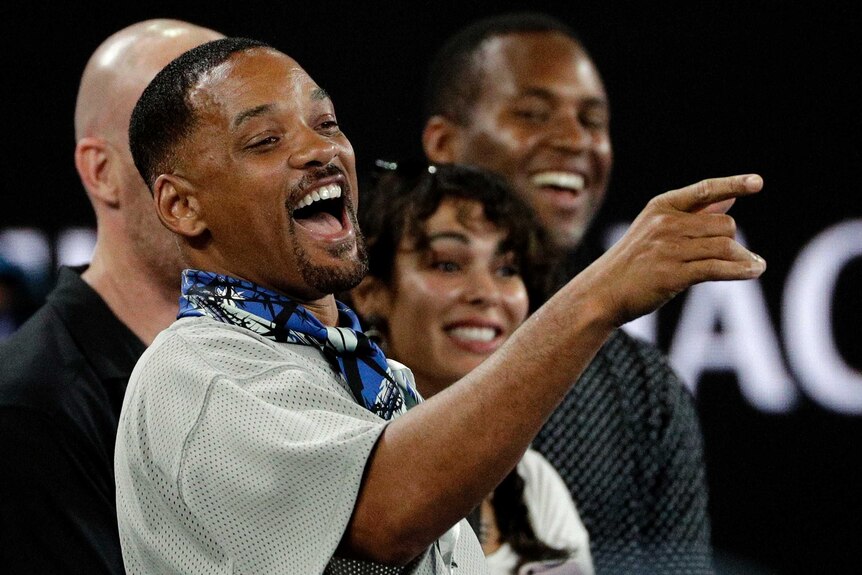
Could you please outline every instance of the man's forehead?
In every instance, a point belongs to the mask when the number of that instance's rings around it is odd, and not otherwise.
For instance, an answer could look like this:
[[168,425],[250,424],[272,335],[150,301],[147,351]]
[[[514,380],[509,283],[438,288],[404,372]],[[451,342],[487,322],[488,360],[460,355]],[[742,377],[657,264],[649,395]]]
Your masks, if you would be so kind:
[[480,69],[485,77],[484,91],[495,91],[502,90],[522,92],[541,89],[547,85],[564,85],[574,90],[587,92],[596,97],[604,98],[605,90],[598,71],[589,56],[575,40],[559,32],[519,32],[492,37],[485,41],[477,54]]
[[198,110],[211,107],[218,108],[232,116],[251,106],[258,107],[275,102],[286,95],[296,96],[313,100],[328,98],[326,92],[317,85],[295,60],[282,53],[270,48],[255,48],[233,54],[227,60],[201,75],[199,80],[189,93],[189,99]]
[[232,54],[224,61],[201,75],[197,85],[201,87],[209,85],[215,87],[223,83],[242,83],[251,82],[262,87],[277,86],[286,79],[295,78],[306,80],[310,80],[307,74],[294,59],[272,48],[256,47]]

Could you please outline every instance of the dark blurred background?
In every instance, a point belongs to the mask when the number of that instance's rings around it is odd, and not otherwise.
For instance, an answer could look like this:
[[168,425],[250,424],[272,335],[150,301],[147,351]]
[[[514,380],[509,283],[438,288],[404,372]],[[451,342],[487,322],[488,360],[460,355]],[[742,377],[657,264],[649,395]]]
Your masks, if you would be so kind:
[[[428,58],[450,32],[476,17],[509,10],[541,9],[565,20],[579,32],[604,77],[611,102],[616,163],[609,199],[590,240],[601,245],[608,231],[631,220],[651,195],[708,177],[755,171],[765,176],[765,192],[737,204],[732,211],[749,246],[767,259],[770,267],[760,281],[742,284],[713,284],[681,296],[651,320],[632,328],[661,344],[696,393],[706,441],[714,543],[723,573],[858,573],[862,567],[862,352],[859,335],[862,276],[862,96],[860,72],[862,9],[859,3],[769,2],[612,3],[605,1],[461,2],[318,2],[168,3],[122,2],[40,3],[6,2],[0,6],[4,136],[0,141],[0,183],[5,208],[0,213],[0,337],[46,293],[58,263],[86,261],[92,241],[93,216],[73,166],[73,112],[78,80],[89,55],[105,37],[136,20],[170,16],[209,26],[224,33],[264,39],[294,57],[333,97],[341,124],[355,148],[361,174],[379,157],[396,158],[419,155],[421,92]],[[9,301],[22,302],[11,314]]]

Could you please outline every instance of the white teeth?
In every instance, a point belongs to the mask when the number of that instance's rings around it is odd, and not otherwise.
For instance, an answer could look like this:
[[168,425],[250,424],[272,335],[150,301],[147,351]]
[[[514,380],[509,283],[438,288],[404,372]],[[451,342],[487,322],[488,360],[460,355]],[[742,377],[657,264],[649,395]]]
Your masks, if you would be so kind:
[[585,184],[584,177],[580,174],[569,172],[550,172],[544,172],[536,174],[530,179],[534,186],[552,186],[565,189],[569,189],[579,191],[583,190]]
[[342,193],[341,186],[338,184],[330,184],[311,192],[302,198],[297,204],[297,209],[300,209],[310,205],[316,201],[336,198],[341,197]]
[[458,327],[449,330],[450,335],[463,340],[468,341],[491,342],[496,336],[496,331],[494,328],[482,327]]

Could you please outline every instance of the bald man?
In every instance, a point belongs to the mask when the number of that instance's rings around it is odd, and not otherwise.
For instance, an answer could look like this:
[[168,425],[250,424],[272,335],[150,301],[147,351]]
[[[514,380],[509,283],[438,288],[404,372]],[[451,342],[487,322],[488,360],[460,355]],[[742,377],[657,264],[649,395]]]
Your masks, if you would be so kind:
[[47,302],[14,336],[0,344],[0,506],[0,564],[4,573],[124,573],[117,531],[113,462],[117,422],[127,382],[135,362],[156,334],[175,320],[181,266],[175,239],[157,220],[149,191],[134,166],[128,146],[128,126],[132,108],[148,83],[163,66],[186,50],[222,36],[216,32],[184,22],[169,20],[151,20],[131,25],[108,38],[92,55],[82,75],[75,112],[75,165],[96,214],[97,242],[90,266],[79,269],[64,268]]

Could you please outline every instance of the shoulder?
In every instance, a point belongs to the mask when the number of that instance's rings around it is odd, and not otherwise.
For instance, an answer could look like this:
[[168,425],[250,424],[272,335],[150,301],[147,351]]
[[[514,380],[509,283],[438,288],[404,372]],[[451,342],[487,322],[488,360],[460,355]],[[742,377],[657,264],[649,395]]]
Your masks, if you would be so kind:
[[50,304],[45,304],[11,336],[0,344],[0,370],[0,406],[25,406],[49,409],[61,406],[63,402],[61,397],[69,392],[68,379],[74,378],[83,363],[82,357],[66,326]]
[[525,489],[536,491],[540,493],[545,492],[548,488],[553,489],[561,488],[568,498],[568,492],[559,474],[553,466],[537,451],[531,448],[526,451],[524,455],[517,465],[517,471],[525,483]]
[[144,345],[113,313],[95,291],[85,283],[75,270],[63,268],[54,289],[49,293],[44,304],[10,337],[0,344],[0,405],[24,405],[46,410],[75,411],[94,402],[108,402],[101,381],[127,379],[135,361],[144,350]]
[[[0,431],[4,450],[16,449],[27,450],[42,442],[41,451],[46,451],[55,457],[62,451],[75,450],[79,459],[84,448],[89,454],[98,456],[113,444],[113,435],[119,410],[119,401],[112,402],[102,379],[86,359],[73,333],[50,302],[37,311],[15,334],[0,345],[0,417],[3,421]],[[112,382],[121,393],[126,382]]]
[[640,364],[649,363],[659,363],[667,365],[667,357],[654,344],[628,333],[623,329],[615,329],[599,353],[615,362],[620,362],[626,360]]
[[517,466],[519,475],[526,479],[530,476],[535,475],[540,475],[548,472],[555,473],[553,466],[536,450],[529,448],[524,454]]
[[[304,346],[277,343],[243,328],[216,321],[206,317],[180,319],[157,337],[145,355],[158,356],[158,361],[173,364],[191,361],[200,368],[214,371],[231,378],[243,379],[271,369],[282,368],[288,365],[303,368],[314,360],[325,362],[321,353],[315,349]],[[149,357],[141,362],[152,363],[155,357]]]
[[209,388],[213,382],[224,381],[243,388],[261,381],[283,381],[290,385],[320,385],[326,382],[335,387],[341,388],[332,368],[318,349],[308,346],[280,343],[262,337],[248,330],[205,317],[182,318],[159,334],[137,364],[130,380],[129,394],[167,393],[171,395]]
[[601,349],[591,367],[598,373],[604,372],[622,383],[625,388],[633,391],[638,389],[650,394],[676,393],[684,389],[683,383],[673,369],[664,353],[651,343],[631,335],[620,329],[616,329]]

